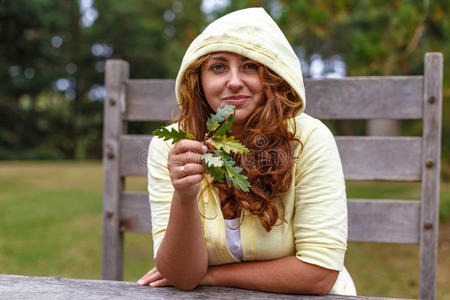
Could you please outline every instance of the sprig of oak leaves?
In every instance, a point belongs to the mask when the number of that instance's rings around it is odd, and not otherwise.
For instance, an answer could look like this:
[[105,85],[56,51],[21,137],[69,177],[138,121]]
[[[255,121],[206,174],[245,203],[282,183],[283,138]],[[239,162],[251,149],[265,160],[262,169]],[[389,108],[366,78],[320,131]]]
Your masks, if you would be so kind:
[[[201,156],[207,173],[211,174],[217,182],[222,183],[226,182],[229,188],[232,184],[238,189],[249,192],[250,184],[247,177],[241,173],[243,169],[237,165],[231,155],[232,152],[237,154],[249,152],[247,148],[232,136],[227,136],[227,133],[232,133],[232,126],[235,116],[235,106],[231,105],[227,105],[222,108],[217,109],[216,113],[211,115],[206,124],[208,130],[203,141],[204,144],[208,139],[213,147]],[[175,144],[183,139],[195,140],[194,136],[181,130],[161,128],[153,131],[152,135],[168,140],[172,139]]]

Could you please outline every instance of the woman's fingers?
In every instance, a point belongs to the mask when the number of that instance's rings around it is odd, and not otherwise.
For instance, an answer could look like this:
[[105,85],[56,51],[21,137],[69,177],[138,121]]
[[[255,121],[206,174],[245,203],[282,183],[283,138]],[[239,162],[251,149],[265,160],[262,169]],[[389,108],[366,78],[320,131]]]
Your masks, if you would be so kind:
[[150,286],[155,287],[160,287],[169,286],[171,285],[167,279],[168,278],[162,278],[162,279],[155,281],[150,284]]
[[170,285],[170,284],[166,278],[158,271],[156,267],[154,267],[141,278],[139,279],[137,283],[142,286],[148,285],[155,286],[166,286]]
[[202,154],[197,153],[189,151],[177,154],[173,154],[169,157],[169,161],[168,162],[170,166],[181,166],[189,163],[202,164]]
[[199,188],[199,184],[204,176],[205,168],[203,165],[202,154],[207,151],[207,147],[198,141],[186,140],[182,140],[177,143],[174,146],[169,152],[167,165],[172,183],[175,189],[182,193],[184,195],[197,195]]
[[174,146],[169,152],[169,161],[172,160],[181,161],[180,165],[184,164],[188,162],[197,162],[201,161],[201,155],[207,151],[207,147],[201,143],[197,141],[187,140],[182,140],[177,143]]
[[178,175],[177,178],[181,178],[192,175],[198,174],[202,174],[205,170],[204,166],[199,164],[189,163],[176,168],[178,169],[177,171]]
[[184,139],[186,140],[182,140],[175,144],[171,151],[175,154],[183,153],[188,151],[195,152],[201,154],[206,152],[207,151],[207,147],[200,142],[191,140]]
[[[197,141],[186,140],[182,140],[176,144],[169,152],[168,159],[168,167],[172,177],[177,177],[175,178],[183,177],[189,174],[194,174],[198,172],[202,172],[204,171],[197,168],[191,169],[191,173],[187,173],[185,168],[191,168],[189,164],[203,165],[202,158],[202,154],[208,149],[203,144]],[[174,176],[174,171],[179,176]]]

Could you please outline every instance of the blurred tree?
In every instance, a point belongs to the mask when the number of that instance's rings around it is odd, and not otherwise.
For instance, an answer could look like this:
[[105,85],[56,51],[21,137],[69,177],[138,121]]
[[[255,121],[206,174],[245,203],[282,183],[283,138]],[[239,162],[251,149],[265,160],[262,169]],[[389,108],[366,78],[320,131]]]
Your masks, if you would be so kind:
[[50,123],[54,116],[60,121],[57,114],[48,114],[37,107],[38,99],[42,91],[52,89],[56,80],[66,75],[65,68],[72,58],[65,42],[71,38],[70,33],[67,29],[73,21],[77,22],[79,15],[78,5],[72,1],[28,0],[17,0],[13,1],[3,0],[0,3],[0,55],[0,106],[0,158],[10,158],[19,159],[24,156],[43,158],[56,158],[70,153],[73,147],[66,147],[62,140],[58,139],[47,145],[43,142],[47,134],[51,133],[60,137],[65,135],[65,127],[55,127]]
[[[200,8],[201,1],[138,1],[100,0],[94,1],[20,0],[0,0],[0,73],[0,159],[99,158],[102,152],[102,106],[104,73],[105,59],[110,58],[122,58],[131,61],[132,77],[153,77],[166,78],[174,76],[186,47],[206,23]],[[90,20],[84,20],[87,9],[91,14]]]
[[201,0],[187,1],[172,0],[166,1],[150,1],[132,0],[126,1],[112,0],[96,0],[94,4],[99,13],[98,17],[93,26],[87,29],[92,42],[103,44],[112,48],[111,57],[126,59],[131,63],[131,73],[133,77],[172,78],[176,76],[178,68],[186,48],[204,26],[206,21],[200,9]]

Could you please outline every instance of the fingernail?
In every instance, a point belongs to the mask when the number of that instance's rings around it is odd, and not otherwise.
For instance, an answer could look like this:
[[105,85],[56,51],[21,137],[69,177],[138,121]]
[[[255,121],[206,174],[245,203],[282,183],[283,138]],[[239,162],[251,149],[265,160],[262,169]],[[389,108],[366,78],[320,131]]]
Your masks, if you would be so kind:
[[207,152],[208,150],[207,146],[203,145],[202,146],[203,152]]
[[138,284],[142,284],[142,279],[141,279],[137,281]]

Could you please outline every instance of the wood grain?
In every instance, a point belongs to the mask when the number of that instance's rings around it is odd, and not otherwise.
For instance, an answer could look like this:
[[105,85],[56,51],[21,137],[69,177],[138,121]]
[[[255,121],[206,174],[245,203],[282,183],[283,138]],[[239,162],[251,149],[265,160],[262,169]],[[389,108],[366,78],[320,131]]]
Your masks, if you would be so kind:
[[440,165],[442,110],[442,87],[443,65],[443,57],[441,53],[427,53],[425,57],[425,85],[423,101],[424,120],[423,121],[423,142],[422,146],[423,150],[422,161],[422,199],[421,224],[420,257],[420,279],[419,292],[420,298],[427,299],[435,299],[438,233],[439,201]]
[[136,283],[132,282],[101,280],[90,280],[52,277],[40,277],[9,275],[0,275],[0,298],[11,300],[64,300],[68,299],[75,300],[96,300],[101,299],[116,300],[123,299],[150,300],[173,299],[236,299],[263,300],[261,299],[302,300],[320,299],[335,300],[379,300],[388,298],[381,298],[358,296],[324,295],[319,296],[309,295],[299,295],[272,293],[268,293],[243,289],[223,287],[211,287],[201,286],[191,291],[182,291],[172,287],[164,287],[152,288],[148,286],[140,286]]
[[[381,77],[349,77],[337,79],[305,79],[305,84],[307,104],[305,112],[319,119],[422,119],[423,76],[383,76]],[[171,79],[134,79],[126,81],[127,100],[124,120],[172,120],[172,110],[177,104],[175,94],[175,81]]]
[[104,143],[103,147],[104,151],[103,156],[103,224],[102,247],[102,278],[120,280],[122,276],[123,244],[123,236],[119,229],[119,218],[120,192],[123,187],[123,181],[120,175],[120,147],[119,138],[123,131],[121,115],[124,99],[124,88],[123,81],[129,76],[129,63],[119,60],[108,60],[106,66],[105,78],[106,88],[106,97],[104,105]]
[[338,136],[336,140],[341,158],[345,177],[348,180],[369,180],[420,181],[421,177],[421,137],[396,137]]
[[[346,180],[393,180],[420,181],[421,177],[421,149],[422,143],[420,137],[372,137],[338,136],[336,139],[342,162]],[[120,147],[122,155],[120,157],[120,172],[121,176],[147,176],[146,162],[148,147],[151,137],[140,135],[123,135],[120,139]]]
[[349,199],[348,204],[348,213],[349,235],[348,239],[352,241],[377,242],[400,243],[410,243],[417,244],[419,241],[419,229],[420,201],[394,200],[370,199]]
[[[420,201],[394,200],[366,199],[349,199],[348,203],[349,225],[349,240],[356,241],[388,242],[393,243],[418,243],[419,239],[419,225],[420,205]],[[123,194],[120,213],[121,217],[121,230],[142,233],[151,233],[151,228],[150,211],[148,193],[127,192]]]

